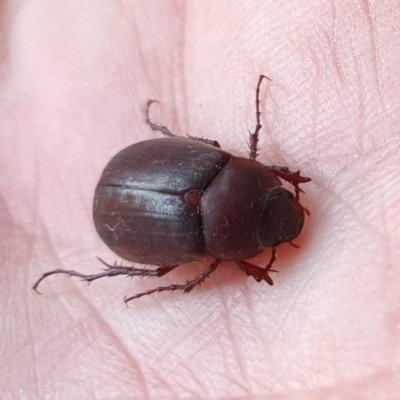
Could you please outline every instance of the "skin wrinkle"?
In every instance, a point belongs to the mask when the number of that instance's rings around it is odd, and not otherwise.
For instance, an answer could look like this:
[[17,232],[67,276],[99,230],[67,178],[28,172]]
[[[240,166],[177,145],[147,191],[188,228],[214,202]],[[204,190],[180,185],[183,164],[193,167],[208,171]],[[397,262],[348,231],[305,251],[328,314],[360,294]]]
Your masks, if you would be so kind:
[[157,85],[157,78],[152,76],[150,76],[149,69],[150,68],[146,68],[146,62],[142,47],[140,41],[140,35],[136,24],[132,24],[132,29],[134,30],[135,40],[138,44],[137,48],[136,48],[141,64],[141,68],[145,73],[145,77],[148,82],[150,82],[150,84],[154,92],[156,91]]
[[[225,291],[223,291],[220,296],[221,301],[221,305],[223,308],[223,313],[226,315],[224,325],[233,344],[233,346],[237,353],[235,357],[235,361],[237,366],[238,366],[240,371],[241,380],[244,380],[245,384],[248,385],[250,384],[250,387],[242,388],[245,389],[246,395],[250,395],[251,391],[251,383],[244,358],[243,353],[240,348],[236,339],[235,329],[232,325],[231,317],[228,311],[226,298],[224,297]],[[226,369],[229,373],[229,366],[226,366]]]
[[[376,37],[376,31],[371,9],[368,0],[361,0],[361,5],[363,6],[368,23],[372,48],[373,49],[372,53],[374,64],[374,69],[376,73],[377,81],[380,94],[379,98],[381,99],[381,104],[386,116],[386,107],[384,106],[385,100],[384,92],[382,86],[382,75],[380,69],[380,63],[381,65],[378,49]],[[391,248],[389,244],[384,240],[381,241],[386,250],[387,254],[388,264],[393,264],[393,256],[391,253]],[[383,231],[382,236],[388,237],[388,230],[385,217],[384,219],[383,217],[381,226]],[[382,191],[381,203],[382,202],[383,209],[385,209],[385,195]]]
[[[180,122],[183,118],[187,122],[188,117],[187,108],[187,100],[181,103],[179,100],[183,95],[186,100],[188,98],[187,91],[186,80],[181,78],[185,76],[185,41],[187,5],[186,2],[177,2],[175,8],[175,14],[180,17],[176,19],[182,21],[177,28],[177,32],[175,38],[176,45],[172,54],[171,53],[173,67],[174,67],[170,74],[174,79],[170,79],[170,89],[171,97],[174,107],[172,107],[172,120],[175,126],[180,126]],[[186,108],[185,112],[181,112],[182,107]],[[162,65],[160,69],[161,71],[163,69]]]
[[[354,44],[355,40],[350,37],[350,42],[351,46],[356,62],[358,78],[359,82],[357,94],[358,96],[358,108],[359,122],[357,128],[362,132],[367,132],[367,127],[365,123],[366,118],[364,106],[367,104],[366,99],[365,86],[364,88],[365,77],[363,67],[363,65],[360,54],[357,48]],[[365,148],[363,137],[361,134],[358,138],[357,142],[358,154],[364,154]]]
[[148,368],[149,373],[151,373],[151,377],[154,381],[159,382],[168,393],[168,395],[165,395],[165,398],[170,399],[168,398],[173,399],[178,398],[179,395],[177,391],[170,385],[168,381],[168,377],[164,378],[161,377],[158,371],[155,371],[157,370],[150,366]]
[[343,69],[341,65],[337,43],[338,39],[337,37],[338,27],[338,19],[337,8],[335,4],[335,0],[331,0],[332,8],[332,23],[331,34],[326,36],[332,54],[332,58],[335,66],[336,71],[339,77],[342,82],[345,80],[344,73]]
[[[196,371],[191,368],[187,365],[182,364],[184,363],[179,363],[179,366],[183,367],[185,371],[187,371],[189,375],[193,380],[193,381],[201,391],[205,393],[205,397],[209,397],[209,394],[207,393],[207,389],[201,379],[196,376]],[[183,386],[184,390],[190,392],[188,393],[193,393],[193,396],[197,395],[194,389],[189,389],[187,385]]]
[[[203,396],[208,396],[207,390],[206,389],[202,381],[197,377],[195,372],[185,364],[187,360],[182,360],[182,359],[178,354],[171,351],[171,355],[176,357],[177,360],[174,371],[179,370],[179,368],[183,368],[191,376],[193,380],[197,385],[197,386],[204,394],[200,395]],[[172,371],[165,373],[165,378],[163,379],[167,380],[172,375]],[[190,390],[185,386],[181,386],[183,387],[185,391],[194,392],[194,389]],[[199,351],[206,347],[206,343],[205,345],[199,348]],[[191,357],[193,357],[193,354],[191,354]]]
[[291,315],[291,311],[295,303],[297,302],[301,295],[303,295],[305,287],[310,284],[311,278],[317,274],[316,269],[307,274],[304,281],[301,286],[297,287],[295,291],[294,290],[294,295],[290,302],[286,307],[286,309],[283,314],[279,319],[278,323],[273,329],[269,336],[270,340],[269,341],[272,345],[279,335],[279,333],[284,325],[286,321]]
[[[338,196],[334,190],[330,190],[330,185],[325,185],[320,181],[318,183],[324,191],[332,200],[338,201],[356,216],[360,225],[368,229],[371,233],[375,233],[377,230],[377,226],[372,226],[365,222],[365,220],[358,212],[356,207],[352,205],[341,197]],[[343,178],[342,175],[347,174],[347,170],[352,170],[358,160],[354,159],[351,165],[347,166],[340,171],[337,171],[336,179],[339,183]],[[375,237],[379,237],[382,242],[386,239],[383,238],[384,232],[379,230],[379,235]],[[374,164],[368,167],[373,170],[379,165],[379,160]],[[351,188],[352,184],[359,180],[359,177],[354,177],[353,181],[349,184]],[[365,155],[371,156],[377,152],[372,150]],[[398,148],[391,150],[394,151]],[[366,173],[369,171],[365,171]],[[368,185],[367,183],[364,185]],[[367,189],[370,190],[370,188]]]
[[[333,398],[338,397],[346,399],[354,399],[360,391],[360,388],[365,388],[365,396],[362,398],[368,400],[374,400],[379,393],[385,392],[385,386],[387,388],[389,379],[385,379],[387,375],[391,376],[391,380],[395,386],[400,386],[397,382],[397,374],[391,370],[385,370],[387,371],[366,376],[365,378],[359,380],[355,379],[344,379],[337,383],[337,385],[326,385],[318,388],[305,390],[292,390],[289,394],[294,395],[303,396],[300,398],[314,399],[328,398]],[[283,395],[282,399],[287,399]],[[275,399],[274,394],[271,398]],[[319,397],[310,397],[314,395]],[[376,392],[372,392],[375,388]]]
[[[24,308],[24,312],[25,318],[27,322],[27,326],[28,332],[30,337],[33,337],[34,330],[33,326],[34,326],[31,315],[35,315],[32,312],[32,308],[33,306],[29,301],[27,307]],[[39,383],[40,379],[39,378],[40,375],[38,371],[38,363],[36,362],[34,363],[33,364],[32,372],[34,379],[34,390],[38,393],[40,392]],[[28,349],[32,351],[31,352],[34,360],[38,360],[38,356],[39,352],[36,346],[32,346]]]
[[[103,327],[102,331],[106,333],[109,337],[114,339],[115,343],[117,344],[116,348],[119,349],[121,354],[124,354],[125,359],[128,361],[128,365],[132,367],[133,371],[137,371],[140,378],[138,382],[142,382],[142,387],[145,398],[150,399],[149,392],[146,384],[145,375],[138,364],[128,350],[126,346],[114,330],[104,318],[101,313],[87,297],[83,295],[83,292],[79,288],[78,282],[74,285],[79,289],[75,291],[79,297],[82,303],[86,305],[91,312],[94,317],[93,319]],[[46,230],[43,230],[43,232],[47,237],[47,243],[51,245],[52,241],[50,235],[46,235]],[[63,260],[60,258],[56,264],[63,268],[64,266]],[[52,246],[53,256],[57,256],[57,252],[54,246]],[[67,299],[62,299],[64,304],[68,304]],[[63,308],[67,311],[68,307]]]
[[[392,253],[390,244],[385,240],[383,239],[386,237],[390,237],[389,232],[386,221],[386,218],[382,218],[383,222],[382,220],[381,226],[382,228],[381,241],[386,251],[386,257],[388,266],[389,265],[393,265],[394,263],[394,258]],[[382,205],[382,210],[387,210],[387,202],[385,197],[385,191],[380,191],[380,201]]]
[[151,399],[149,389],[147,385],[147,381],[146,376],[142,368],[139,363],[135,359],[124,342],[121,338],[117,333],[113,327],[111,327],[108,321],[106,321],[97,308],[89,301],[87,301],[87,298],[82,298],[86,300],[85,303],[92,312],[95,317],[94,319],[103,327],[102,331],[109,337],[113,339],[113,341],[116,345],[116,350],[123,354],[124,358],[127,362],[129,367],[130,365],[134,380],[137,376],[140,378],[135,380],[138,381],[141,386],[143,394],[145,399]]
[[[188,27],[188,18],[190,3],[184,1],[181,4],[181,8],[179,14],[182,20],[181,26],[180,39],[180,54],[177,81],[180,85],[180,93],[182,93],[182,96],[185,101],[179,103],[178,101],[176,102],[180,107],[176,109],[176,115],[177,121],[180,121],[179,127],[180,132],[184,131],[182,128],[182,122],[186,127],[190,126],[190,122],[188,108],[190,103],[188,100],[189,96],[188,91],[188,86],[186,83],[191,78],[187,76],[187,65],[186,67],[187,55],[186,42]],[[185,81],[178,78],[185,75]]]
[[376,233],[376,227],[371,225],[370,224],[365,222],[364,218],[357,211],[357,210],[356,206],[353,206],[347,202],[342,198],[338,195],[335,195],[335,193],[332,193],[332,200],[336,200],[341,203],[336,203],[336,208],[339,209],[341,204],[345,210],[349,211],[351,215],[357,217],[357,221],[359,225],[365,228],[373,234],[374,234],[374,238],[379,239],[382,241],[385,239],[380,236],[382,236],[382,232],[380,232]]
[[382,75],[380,67],[381,63],[377,43],[377,33],[375,25],[375,20],[373,16],[373,9],[370,8],[369,0],[360,0],[360,4],[365,14],[367,21],[369,30],[369,36],[372,48],[371,56],[372,55],[374,70],[376,74],[377,82],[381,101],[382,109],[385,110],[384,103],[385,94],[382,87]]
[[248,311],[248,314],[250,319],[252,323],[253,328],[255,328],[255,335],[256,333],[258,337],[261,337],[260,333],[261,331],[256,319],[253,313],[253,308],[251,304],[249,293],[250,293],[250,289],[249,286],[251,281],[246,284],[246,285],[244,289],[244,294],[242,291],[241,296],[244,300],[244,304]]
[[191,335],[195,334],[194,335],[194,336],[199,335],[198,331],[198,327],[204,325],[202,324],[213,316],[211,312],[208,314],[194,326],[190,329],[184,337],[171,344],[171,347],[165,351],[160,355],[156,358],[156,362],[159,362],[167,356],[169,352],[173,353],[173,350],[180,345],[186,340],[189,339],[190,342]]
[[[329,41],[331,46],[332,48],[332,43],[333,42]],[[365,99],[362,103],[359,104],[361,104],[365,103]],[[365,98],[365,94],[364,93],[363,98]],[[362,109],[364,108],[362,107],[361,107]],[[337,87],[336,85],[335,87]],[[363,85],[362,86],[363,88]],[[340,99],[340,96],[339,97]]]

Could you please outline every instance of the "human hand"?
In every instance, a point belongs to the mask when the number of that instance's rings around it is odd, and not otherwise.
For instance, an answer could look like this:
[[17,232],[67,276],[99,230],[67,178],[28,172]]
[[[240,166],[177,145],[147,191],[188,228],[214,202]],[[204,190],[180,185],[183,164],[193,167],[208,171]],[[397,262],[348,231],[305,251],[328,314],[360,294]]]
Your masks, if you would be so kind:
[[[400,396],[399,361],[400,312],[398,252],[399,201],[398,112],[399,4],[362,6],[357,3],[336,3],[336,8],[299,1],[280,5],[261,2],[141,2],[96,4],[65,2],[24,2],[15,7],[3,2],[1,26],[3,31],[0,100],[2,226],[1,252],[2,360],[0,387],[2,398],[207,398],[259,397],[268,398],[395,398]],[[248,129],[254,129],[254,89],[261,72],[273,80],[262,89],[263,126],[259,162],[290,166],[313,178],[301,200],[312,213],[298,242],[300,250],[280,245],[273,288],[245,276],[233,264],[225,263],[205,284],[188,295],[162,294],[136,300],[128,310],[122,302],[123,296],[165,284],[183,282],[206,268],[206,262],[182,267],[160,279],[127,280],[115,278],[88,285],[65,277],[51,277],[40,286],[44,296],[37,296],[30,288],[41,273],[58,267],[93,273],[102,267],[94,256],[98,255],[112,263],[115,257],[95,234],[91,214],[93,192],[103,167],[118,150],[138,141],[158,136],[144,122],[144,105],[149,98],[159,99],[163,105],[154,108],[154,118],[178,134],[190,134],[218,140],[223,148],[237,155],[247,155]],[[263,266],[270,256],[268,251],[255,261]]]

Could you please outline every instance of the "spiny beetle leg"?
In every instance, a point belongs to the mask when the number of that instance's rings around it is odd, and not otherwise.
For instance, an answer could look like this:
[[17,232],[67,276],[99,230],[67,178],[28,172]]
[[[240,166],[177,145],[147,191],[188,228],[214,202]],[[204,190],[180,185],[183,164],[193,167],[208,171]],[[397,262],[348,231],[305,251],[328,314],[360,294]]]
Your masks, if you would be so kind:
[[[156,124],[151,120],[150,115],[150,108],[153,103],[159,103],[159,101],[155,100],[150,100],[147,102],[146,109],[146,123],[150,126],[152,130],[157,131],[159,131],[165,135],[171,137],[178,137],[180,136],[174,134],[165,126]],[[187,135],[189,139],[199,141],[213,146],[218,148],[222,148],[221,147],[218,141]]]
[[95,274],[84,274],[73,270],[57,269],[46,273],[42,275],[42,277],[37,280],[33,288],[37,293],[42,294],[38,291],[38,287],[42,281],[42,280],[51,275],[58,274],[66,274],[72,277],[77,277],[89,283],[95,280],[100,279],[106,277],[112,277],[120,275],[125,275],[126,277],[139,276],[149,276],[160,277],[164,275],[172,270],[178,266],[170,266],[160,267],[154,270],[131,267],[115,266],[106,263],[106,262],[99,258],[99,260],[108,268],[103,270],[103,272]]
[[121,271],[126,271],[126,276],[150,276],[161,277],[179,266],[180,265],[168,266],[161,266],[156,269],[152,270],[141,268],[118,266],[109,264],[99,257],[97,257],[108,269],[104,271],[112,272],[118,270],[118,275],[125,274]]
[[279,272],[271,268],[276,259],[276,249],[272,247],[271,252],[271,258],[267,266],[264,268],[259,267],[253,264],[243,260],[241,261],[236,261],[237,265],[239,266],[240,270],[247,274],[245,275],[251,276],[258,282],[265,280],[269,285],[273,286],[273,281],[268,272]]
[[300,192],[304,193],[304,192],[301,188],[300,190],[299,184],[302,183],[310,182],[311,178],[301,176],[299,171],[293,171],[286,167],[274,166],[268,166],[268,169],[272,171],[275,175],[284,180],[288,182],[294,186],[296,195],[296,199],[299,200],[299,194]]
[[189,139],[202,142],[205,144],[207,144],[218,148],[222,148],[221,147],[218,141],[209,139],[201,138],[202,137],[197,137],[189,135],[187,135]]
[[159,287],[131,296],[125,296],[124,300],[126,304],[132,300],[158,292],[170,291],[181,290],[185,293],[189,292],[198,285],[201,285],[209,275],[215,271],[221,262],[222,260],[216,259],[209,267],[206,271],[196,277],[192,280],[184,284],[173,284],[169,286]]
[[159,125],[152,122],[150,116],[150,108],[153,103],[159,103],[159,101],[155,100],[150,100],[147,102],[146,109],[146,123],[150,126],[152,130],[157,131],[159,131],[165,135],[171,137],[178,137],[180,136],[174,134],[165,126]]

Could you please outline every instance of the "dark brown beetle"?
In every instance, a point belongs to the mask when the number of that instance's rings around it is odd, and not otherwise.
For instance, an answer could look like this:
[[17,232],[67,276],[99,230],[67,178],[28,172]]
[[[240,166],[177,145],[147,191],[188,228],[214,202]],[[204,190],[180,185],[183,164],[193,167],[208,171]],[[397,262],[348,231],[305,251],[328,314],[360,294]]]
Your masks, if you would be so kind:
[[[146,121],[153,130],[160,131],[169,138],[152,139],[137,143],[122,150],[108,163],[95,190],[93,213],[94,222],[98,233],[107,246],[124,259],[139,263],[159,266],[153,270],[107,264],[100,259],[107,268],[100,274],[87,275],[74,271],[58,269],[44,274],[34,285],[34,290],[46,276],[59,273],[80,277],[89,282],[100,278],[119,275],[132,276],[162,276],[182,264],[197,260],[207,255],[216,258],[207,270],[186,284],[161,287],[125,298],[125,302],[157,292],[173,290],[188,292],[201,283],[216,269],[222,260],[234,261],[241,270],[259,281],[263,280],[272,286],[273,282],[269,274],[275,259],[276,247],[297,237],[303,228],[305,208],[299,203],[299,184],[312,180],[284,167],[266,166],[256,161],[257,154],[258,135],[261,128],[259,104],[260,85],[265,76],[261,75],[256,88],[256,131],[250,135],[250,159],[237,157],[220,149],[218,142],[192,137],[184,138],[174,135],[166,127],[154,124],[150,119],[149,112],[152,100],[147,103]],[[273,250],[271,260],[264,269],[245,260],[262,252],[267,246]],[[295,195],[282,187],[281,178],[295,186]]]

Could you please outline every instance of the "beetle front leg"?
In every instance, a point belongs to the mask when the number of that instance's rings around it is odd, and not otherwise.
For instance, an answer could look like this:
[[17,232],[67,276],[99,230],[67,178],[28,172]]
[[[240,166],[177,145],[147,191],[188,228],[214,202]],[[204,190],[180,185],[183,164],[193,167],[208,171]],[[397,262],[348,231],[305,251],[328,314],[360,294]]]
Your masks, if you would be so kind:
[[299,171],[293,171],[286,167],[274,166],[268,166],[267,168],[280,178],[292,184],[295,189],[296,199],[299,200],[299,196],[300,192],[304,193],[304,191],[298,187],[300,183],[310,182],[311,178],[301,176]]
[[120,275],[125,275],[126,277],[139,276],[149,276],[160,277],[175,269],[179,265],[171,266],[163,266],[153,270],[149,269],[130,267],[119,266],[115,265],[111,265],[105,262],[105,261],[98,257],[99,259],[107,268],[103,270],[103,272],[96,274],[84,274],[73,270],[57,269],[48,272],[43,274],[36,282],[32,288],[34,290],[39,294],[41,294],[38,289],[38,287],[43,280],[49,276],[56,274],[66,274],[72,277],[72,276],[82,278],[82,280],[91,283],[92,281],[106,277],[112,277]]
[[195,286],[201,285],[210,274],[215,271],[221,262],[221,259],[216,259],[209,267],[207,270],[192,280],[184,284],[173,284],[168,286],[160,287],[143,292],[129,297],[126,295],[124,300],[126,304],[132,300],[148,295],[158,292],[168,291],[183,290],[184,293],[189,293]]
[[272,248],[271,258],[268,264],[265,268],[262,268],[243,260],[241,261],[236,261],[237,264],[242,272],[246,273],[246,275],[251,276],[258,282],[265,280],[269,285],[273,286],[273,281],[268,272],[279,272],[271,268],[273,264],[276,260],[276,249]]

